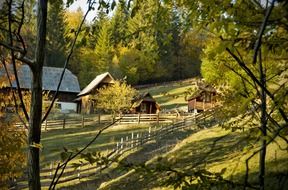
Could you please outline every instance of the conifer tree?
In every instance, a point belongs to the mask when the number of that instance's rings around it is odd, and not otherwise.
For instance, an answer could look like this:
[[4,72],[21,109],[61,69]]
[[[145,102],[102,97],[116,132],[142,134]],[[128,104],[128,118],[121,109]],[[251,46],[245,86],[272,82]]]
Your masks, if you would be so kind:
[[57,0],[53,1],[49,1],[48,8],[48,16],[49,14],[47,21],[47,43],[46,50],[45,65],[50,66],[58,67],[62,67],[63,66],[65,61],[66,45],[67,40],[66,39],[66,28],[65,11],[63,7],[63,1],[61,0]]

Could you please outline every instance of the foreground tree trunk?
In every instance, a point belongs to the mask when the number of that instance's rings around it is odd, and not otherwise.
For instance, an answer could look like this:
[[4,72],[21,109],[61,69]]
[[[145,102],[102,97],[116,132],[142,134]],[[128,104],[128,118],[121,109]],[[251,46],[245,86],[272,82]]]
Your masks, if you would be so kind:
[[[261,148],[259,160],[259,180],[260,190],[264,190],[265,186],[265,162],[266,158],[267,140],[266,141],[267,133],[267,115],[266,117],[267,109],[267,102],[266,93],[262,87],[260,94],[261,100],[261,125],[260,129],[262,133]],[[260,77],[260,81],[265,88],[266,86],[266,75],[264,69],[263,70],[262,59],[261,49],[260,47],[259,54],[259,67]]]
[[31,101],[30,116],[29,129],[28,142],[29,146],[28,155],[28,184],[30,190],[36,190],[41,189],[40,177],[39,154],[39,148],[41,136],[42,99],[42,73],[44,60],[46,35],[47,6],[47,0],[38,0],[37,9],[37,37],[36,41],[35,64],[31,65],[32,75],[32,87],[31,91],[32,91]]

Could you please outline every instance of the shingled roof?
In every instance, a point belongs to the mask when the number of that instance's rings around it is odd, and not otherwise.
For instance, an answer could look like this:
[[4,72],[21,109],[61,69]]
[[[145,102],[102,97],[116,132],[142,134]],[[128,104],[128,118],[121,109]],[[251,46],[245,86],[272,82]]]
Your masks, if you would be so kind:
[[111,79],[111,81],[114,81],[115,80],[109,72],[105,72],[105,73],[98,75],[80,92],[77,96],[82,96],[90,93],[93,89],[97,88],[98,85],[102,82],[103,82],[106,77]]
[[[42,80],[43,90],[52,91],[56,91],[60,78],[63,68],[49,67],[44,66],[43,69],[43,76]],[[65,72],[59,91],[62,92],[69,92],[78,93],[80,92],[80,88],[79,83],[77,78],[72,72],[67,69],[66,68]],[[21,89],[30,89],[31,87],[32,74],[30,69],[29,66],[25,65],[20,65],[22,66],[18,66],[18,76],[20,84]],[[16,82],[15,79],[12,83],[12,87],[16,89]],[[0,69],[0,74],[1,76],[5,74],[4,70]],[[13,73],[11,67],[9,70],[11,76]]]

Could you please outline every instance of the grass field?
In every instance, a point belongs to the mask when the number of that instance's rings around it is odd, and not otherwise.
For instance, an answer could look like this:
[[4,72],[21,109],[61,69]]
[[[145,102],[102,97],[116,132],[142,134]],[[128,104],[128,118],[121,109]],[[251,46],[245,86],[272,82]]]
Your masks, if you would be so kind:
[[[95,124],[93,125],[89,125],[84,127],[71,125],[66,127],[65,129],[57,128],[59,129],[51,129],[46,132],[42,132],[42,140],[43,150],[41,154],[42,156],[42,164],[48,164],[52,161],[60,160],[60,152],[62,152],[64,147],[70,150],[80,149],[93,139],[93,138],[98,132],[105,124]],[[121,125],[117,124],[117,125],[112,126],[103,132],[99,137],[86,151],[103,151],[110,150],[115,147],[116,142],[119,142],[122,137],[124,137],[132,132],[136,132],[140,133],[143,131],[148,129],[149,124],[134,125],[133,124],[127,125]]]
[[[247,145],[247,134],[243,133],[226,131],[219,127],[214,127],[212,128],[206,129],[190,135],[176,144],[171,150],[163,154],[160,154],[150,159],[146,160],[146,166],[152,168],[160,162],[176,170],[188,173],[194,171],[195,167],[199,169],[205,169],[211,172],[220,172],[225,170],[224,178],[239,183],[243,183],[245,171],[245,160],[258,148],[254,147],[248,151],[244,150]],[[125,189],[174,189],[174,186],[168,186],[162,185],[170,179],[168,172],[162,172],[148,173],[131,170],[130,171],[114,179],[102,184],[100,189],[117,189],[121,187]],[[272,143],[268,148],[267,155],[267,176],[266,185],[267,189],[285,189],[288,184],[287,173],[288,175],[288,154],[287,150],[279,150],[279,146],[285,149],[287,146],[286,142],[279,139],[277,139],[276,143]],[[249,182],[254,184],[257,180],[257,173],[259,156],[255,156],[249,161],[250,173]],[[232,189],[220,186],[218,189]],[[234,187],[233,189],[242,189],[242,187]]]
[[179,82],[174,82],[158,86],[157,86],[146,88],[141,89],[140,92],[149,92],[156,100],[160,105],[162,110],[162,111],[174,109],[180,109],[186,111],[187,111],[187,100],[186,102],[185,97],[186,93],[189,97],[189,94],[193,93],[193,89],[195,88],[195,79]]
[[[190,173],[196,169],[206,170],[213,173],[224,171],[223,177],[228,180],[239,183],[243,183],[245,171],[245,160],[258,148],[254,138],[248,140],[249,133],[225,130],[217,126],[197,131],[193,131],[189,128],[172,133],[160,139],[157,139],[132,152],[127,153],[121,158],[124,163],[128,163],[129,167],[124,167],[118,163],[114,163],[111,167],[96,175],[71,182],[64,183],[57,186],[60,189],[111,189],[123,189],[127,190],[142,189],[176,189],[167,183],[171,178],[166,171],[161,171],[148,172],[135,170],[132,166],[144,165],[148,168],[154,168],[158,165],[164,164],[177,171]],[[62,152],[64,147],[71,150],[79,149],[85,146],[98,132],[98,130],[104,126],[103,124],[92,123],[82,128],[81,125],[70,125],[63,129],[59,128],[51,129],[42,133],[42,139],[43,149],[41,155],[41,159],[42,167],[47,168],[52,161],[60,160],[60,152]],[[286,142],[278,138],[275,142],[269,145],[267,153],[267,189],[280,189],[288,186],[288,155]],[[185,92],[192,91],[194,84],[190,81],[186,81],[181,83],[174,83],[142,89],[141,91],[150,92],[164,110],[168,110],[176,108],[186,107]],[[135,133],[140,133],[147,130],[150,125],[146,124],[138,125],[133,125],[116,125],[103,132],[103,133],[87,151],[95,152],[96,151],[104,152],[115,148],[115,144],[122,138],[128,135],[133,131]],[[250,173],[249,182],[254,184],[257,180],[257,175],[259,155],[251,159],[249,163]],[[217,189],[232,189],[221,186]],[[49,180],[43,180],[43,182],[49,182]],[[47,173],[43,173],[40,175],[47,175]],[[180,186],[178,189],[185,188]],[[80,161],[77,158],[75,162]],[[83,170],[88,169],[83,167]]]

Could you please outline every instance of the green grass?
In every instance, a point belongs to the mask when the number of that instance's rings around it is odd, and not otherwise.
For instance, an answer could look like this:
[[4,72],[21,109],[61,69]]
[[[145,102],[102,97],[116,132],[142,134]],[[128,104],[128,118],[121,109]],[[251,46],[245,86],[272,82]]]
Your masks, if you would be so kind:
[[[132,152],[127,153],[122,159],[127,163],[137,164],[141,164],[145,163],[148,167],[153,167],[157,163],[164,163],[174,169],[187,172],[192,171],[195,165],[199,168],[207,170],[211,172],[219,172],[226,167],[223,178],[237,182],[242,183],[245,172],[245,160],[258,147],[252,147],[249,151],[246,147],[251,144],[251,140],[247,140],[247,134],[242,132],[233,132],[214,126],[214,127],[198,131],[192,131],[190,128],[172,133],[160,139],[155,140]],[[109,168],[94,176],[61,184],[57,187],[61,189],[116,189],[132,189],[175,189],[171,186],[166,186],[162,183],[170,179],[165,172],[148,173],[136,171],[130,168],[124,169],[115,163]],[[103,126],[92,122],[91,124],[83,128],[79,125],[68,125],[66,129],[56,128],[42,133],[42,139],[43,149],[41,155],[41,160],[42,166],[47,168],[52,161],[59,161],[60,157],[60,153],[64,147],[71,150],[82,148],[94,137]],[[181,83],[175,83],[143,89],[140,90],[150,92],[163,109],[172,109],[182,107],[188,108],[185,99],[185,92],[190,91],[193,87],[193,81],[186,81]],[[267,189],[277,189],[279,182],[284,177],[279,174],[286,174],[288,177],[288,155],[287,150],[280,150],[279,147],[286,149],[288,145],[282,140],[278,138],[276,142],[269,145],[267,153]],[[103,152],[115,148],[115,144],[132,132],[139,133],[148,129],[149,125],[146,124],[142,125],[116,125],[103,132],[103,134],[91,145],[87,151],[99,151]],[[254,184],[257,180],[257,173],[259,156],[257,155],[250,160],[250,173],[249,182]],[[63,118],[61,113],[54,118]],[[64,117],[75,117],[72,115],[67,115]],[[43,171],[41,175],[48,175]],[[73,162],[79,162],[78,158]],[[49,182],[48,179],[41,182]]]
[[[98,132],[104,125],[102,124],[95,124],[93,125],[88,125],[83,128],[80,126],[74,126],[72,125],[68,126],[64,129],[59,128],[50,130],[46,132],[42,132],[42,137],[41,141],[43,146],[43,149],[41,154],[42,164],[48,164],[52,161],[60,160],[60,152],[62,152],[64,147],[70,150],[80,149],[90,142]],[[139,125],[118,125],[112,126],[103,132],[99,137],[86,151],[103,151],[110,150],[114,148],[117,141],[119,142],[121,139],[129,134],[130,135],[132,131],[135,133],[140,133],[148,129],[149,125],[147,124],[143,124]]]
[[[193,170],[195,167],[207,170],[214,173],[219,172],[225,168],[224,178],[239,183],[243,183],[245,171],[245,161],[258,147],[254,147],[249,150],[245,149],[249,141],[247,141],[247,134],[239,132],[231,132],[218,127],[212,127],[214,128],[205,129],[190,135],[179,142],[172,148],[165,153],[156,155],[153,157],[145,161],[147,167],[152,167],[160,163],[165,163],[166,166],[169,166],[176,170],[188,172]],[[175,189],[171,186],[165,186],[162,183],[170,179],[166,172],[147,173],[137,172],[130,170],[130,171],[102,184],[100,189],[118,189],[119,187],[127,189]],[[284,186],[282,188],[288,185],[288,181],[287,177],[288,171],[288,154],[287,150],[280,150],[279,146],[285,149],[287,146],[286,142],[278,138],[276,142],[269,145],[267,150],[266,161],[267,172],[266,175],[266,189],[281,189],[280,185],[284,182]],[[258,179],[257,175],[259,156],[257,155],[249,161],[250,174],[249,179],[249,183],[256,183]],[[231,189],[227,188],[221,187],[217,189]],[[172,139],[171,135],[168,139]],[[158,156],[162,157],[160,160]],[[284,180],[286,174],[286,181]]]
[[160,105],[162,110],[168,110],[178,108],[182,109],[187,110],[187,102],[185,99],[185,92],[189,92],[191,93],[193,92],[193,88],[195,88],[195,80],[191,79],[186,81],[169,83],[164,85],[146,88],[141,89],[140,92],[149,92],[156,100]]

